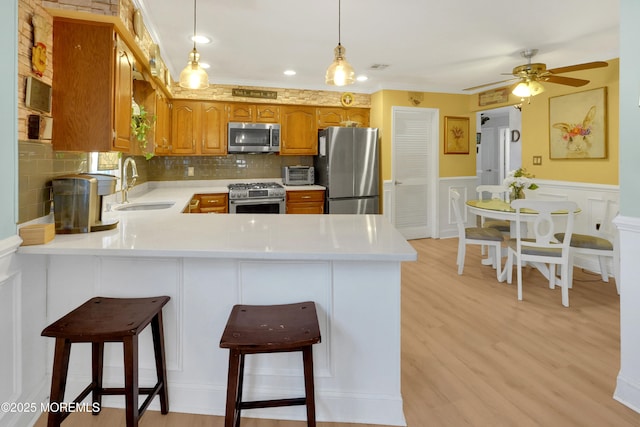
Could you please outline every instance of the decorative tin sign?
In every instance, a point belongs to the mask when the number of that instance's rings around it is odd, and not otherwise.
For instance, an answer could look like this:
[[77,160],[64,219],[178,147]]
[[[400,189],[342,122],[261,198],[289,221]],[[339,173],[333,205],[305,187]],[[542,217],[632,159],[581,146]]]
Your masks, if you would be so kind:
[[509,98],[509,87],[504,87],[481,92],[478,95],[478,105],[483,106],[495,104],[500,103],[504,103],[508,102]]
[[248,89],[232,88],[232,96],[245,97],[257,98],[268,99],[277,99],[277,91],[273,91],[252,89]]

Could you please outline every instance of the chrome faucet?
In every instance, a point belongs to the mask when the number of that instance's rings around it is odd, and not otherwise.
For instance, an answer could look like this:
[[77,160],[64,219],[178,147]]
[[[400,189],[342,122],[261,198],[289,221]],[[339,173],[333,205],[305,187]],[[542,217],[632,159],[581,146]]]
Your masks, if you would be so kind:
[[[128,203],[128,191],[134,187],[138,175],[136,163],[132,157],[127,157],[123,163],[121,174],[121,195],[122,203]],[[131,181],[129,184],[127,177],[127,170],[129,165],[131,165],[132,174],[131,175]]]

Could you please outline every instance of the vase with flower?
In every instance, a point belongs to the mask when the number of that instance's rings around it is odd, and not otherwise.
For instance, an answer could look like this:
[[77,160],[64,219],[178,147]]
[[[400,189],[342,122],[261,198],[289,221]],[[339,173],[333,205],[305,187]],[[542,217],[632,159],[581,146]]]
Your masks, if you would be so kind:
[[510,195],[510,200],[522,199],[525,198],[524,189],[534,190],[538,188],[538,185],[533,182],[534,175],[530,174],[523,167],[516,170],[510,171],[502,184],[509,189]]

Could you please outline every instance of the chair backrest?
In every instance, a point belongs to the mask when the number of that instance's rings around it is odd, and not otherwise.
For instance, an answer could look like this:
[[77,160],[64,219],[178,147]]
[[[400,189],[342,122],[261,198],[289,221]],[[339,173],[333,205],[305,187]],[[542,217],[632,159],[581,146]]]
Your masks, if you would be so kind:
[[593,229],[593,234],[600,237],[608,239],[613,239],[617,232],[615,227],[612,222],[613,218],[618,214],[613,209],[613,205],[616,203],[615,200],[609,198],[605,198],[604,203],[604,210],[601,217],[599,222],[600,226],[594,230]]
[[450,203],[453,211],[458,231],[459,237],[461,239],[463,239],[465,235],[465,225],[462,217],[460,203],[460,199],[461,197],[457,190],[453,189],[450,189],[449,192]]
[[505,194],[509,192],[508,188],[503,185],[477,185],[476,190],[479,199],[484,199],[484,193],[490,193],[492,199],[498,199],[505,200]]
[[[519,199],[512,202],[511,205],[516,211],[516,237],[518,241],[518,252],[521,248],[522,240],[528,236],[521,236],[522,229],[521,223],[529,220],[533,225],[532,229],[534,240],[524,242],[524,246],[535,247],[559,247],[558,243],[553,243],[555,234],[559,232],[564,232],[565,236],[561,245],[563,253],[563,257],[568,255],[573,230],[575,213],[577,209],[577,203],[570,201],[559,201],[539,200]],[[556,217],[562,214],[562,218],[566,218],[566,225],[564,230],[555,230],[554,216]],[[523,212],[523,209],[529,209],[535,211],[535,214]]]

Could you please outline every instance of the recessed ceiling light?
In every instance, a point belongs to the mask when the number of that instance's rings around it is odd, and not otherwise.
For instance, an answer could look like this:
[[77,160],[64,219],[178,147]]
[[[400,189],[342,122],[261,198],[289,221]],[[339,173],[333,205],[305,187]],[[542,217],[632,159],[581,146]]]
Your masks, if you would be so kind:
[[285,69],[284,74],[288,76],[292,76],[296,75],[296,71],[294,70],[286,70]]
[[208,69],[210,68],[210,64],[203,62],[199,62],[200,67],[204,69]]
[[201,35],[190,36],[190,40],[200,44],[206,44],[211,43],[212,40],[208,37]]
[[357,76],[356,80],[362,82],[369,80],[367,79],[369,78],[365,75],[361,75]]

